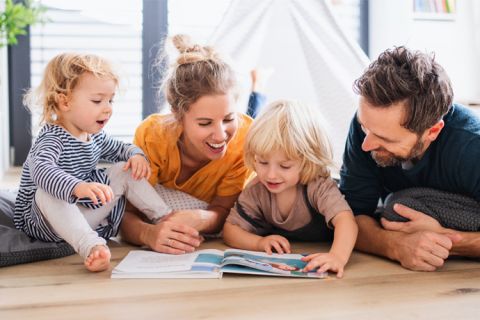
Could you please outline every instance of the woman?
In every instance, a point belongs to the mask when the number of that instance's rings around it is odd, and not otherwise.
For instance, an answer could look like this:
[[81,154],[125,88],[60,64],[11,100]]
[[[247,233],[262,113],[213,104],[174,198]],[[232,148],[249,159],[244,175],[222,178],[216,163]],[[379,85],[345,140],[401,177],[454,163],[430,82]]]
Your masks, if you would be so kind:
[[173,212],[154,225],[144,220],[138,213],[126,211],[122,224],[122,235],[125,240],[138,245],[145,245],[156,251],[177,254],[194,251],[200,244],[202,238],[199,233],[214,233],[221,230],[226,217],[242,189],[249,173],[243,162],[243,144],[246,133],[251,123],[250,118],[235,111],[236,90],[236,81],[233,69],[219,57],[212,48],[192,44],[186,36],[181,35],[173,37],[173,42],[180,54],[165,81],[166,98],[171,107],[172,113],[167,115],[154,114],[143,121],[136,132],[134,143],[142,149],[149,159],[152,171],[150,182],[153,186],[158,183],[168,188],[182,191],[208,203],[208,210],[188,210]]

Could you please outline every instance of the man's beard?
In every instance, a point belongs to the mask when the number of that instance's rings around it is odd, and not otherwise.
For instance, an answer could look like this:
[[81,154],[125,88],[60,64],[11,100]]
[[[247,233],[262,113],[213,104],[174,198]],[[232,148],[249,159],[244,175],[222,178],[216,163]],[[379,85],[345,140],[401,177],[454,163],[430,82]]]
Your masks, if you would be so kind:
[[[399,166],[403,163],[409,161],[413,161],[417,160],[421,157],[424,146],[424,144],[419,137],[407,157],[401,157],[389,152],[384,149],[380,149],[375,151],[371,151],[371,155],[374,160],[378,166],[383,167]],[[384,151],[381,153],[386,153],[386,155],[380,155],[378,151]]]

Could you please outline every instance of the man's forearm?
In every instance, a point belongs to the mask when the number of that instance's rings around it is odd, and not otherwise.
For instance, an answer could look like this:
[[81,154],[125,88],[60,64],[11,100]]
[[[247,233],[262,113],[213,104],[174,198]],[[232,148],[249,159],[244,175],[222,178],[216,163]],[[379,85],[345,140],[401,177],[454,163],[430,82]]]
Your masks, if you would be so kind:
[[479,258],[480,256],[480,232],[460,232],[452,230],[452,233],[456,233],[460,235],[461,239],[457,241],[453,241],[453,245],[450,254],[459,256]]
[[355,245],[355,249],[380,256],[386,257],[393,260],[398,260],[395,253],[395,246],[394,244],[397,238],[397,232],[384,230],[377,221],[370,217],[365,215],[359,215],[355,217],[359,228],[357,240]]

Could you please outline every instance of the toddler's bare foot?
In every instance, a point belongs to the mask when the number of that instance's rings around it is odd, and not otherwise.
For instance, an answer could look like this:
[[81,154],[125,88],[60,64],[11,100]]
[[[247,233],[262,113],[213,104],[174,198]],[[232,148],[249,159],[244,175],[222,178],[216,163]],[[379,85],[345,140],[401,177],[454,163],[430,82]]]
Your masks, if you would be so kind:
[[84,264],[89,271],[96,272],[107,270],[109,268],[111,255],[109,248],[103,245],[98,245],[93,247],[88,257],[85,259]]
[[271,76],[273,74],[274,70],[273,68],[257,68],[259,69],[255,69],[251,70],[250,74],[251,78],[251,90],[252,92],[256,92],[263,93],[265,90],[266,84]]

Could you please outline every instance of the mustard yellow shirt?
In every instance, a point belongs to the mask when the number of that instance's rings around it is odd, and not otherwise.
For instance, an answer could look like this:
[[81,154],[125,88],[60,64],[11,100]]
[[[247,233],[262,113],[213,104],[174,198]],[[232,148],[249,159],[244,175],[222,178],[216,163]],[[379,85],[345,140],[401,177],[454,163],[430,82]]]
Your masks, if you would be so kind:
[[180,184],[175,183],[181,170],[180,154],[177,143],[182,132],[180,128],[172,130],[172,126],[164,122],[168,115],[153,114],[144,120],[137,129],[134,138],[134,143],[142,149],[150,161],[152,172],[149,182],[153,185],[159,183],[168,188],[182,191],[208,203],[216,196],[230,196],[241,193],[249,173],[244,164],[243,155],[243,147],[246,134],[252,122],[251,118],[241,113],[239,121],[239,127],[235,135],[228,145],[226,153],[222,158],[211,161],[192,175],[189,179]]

